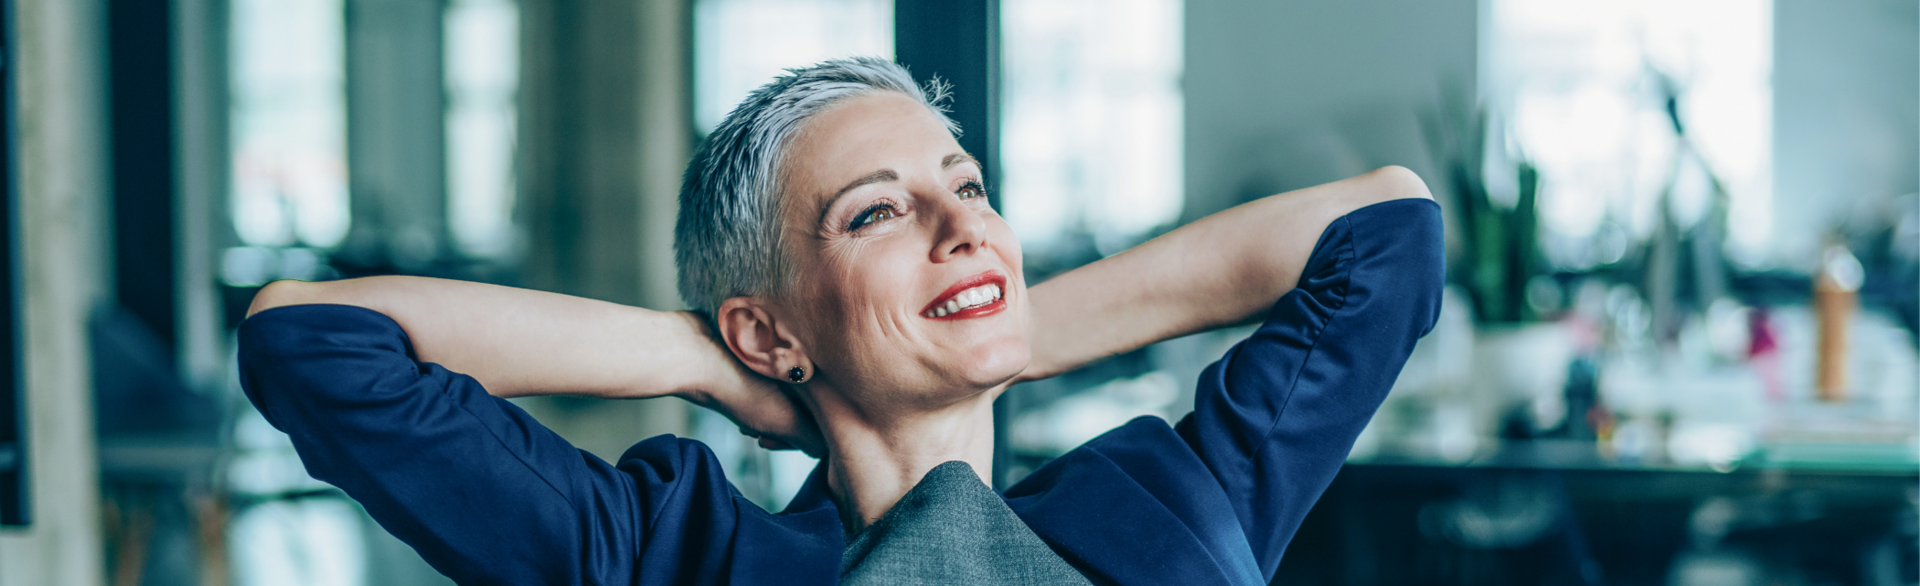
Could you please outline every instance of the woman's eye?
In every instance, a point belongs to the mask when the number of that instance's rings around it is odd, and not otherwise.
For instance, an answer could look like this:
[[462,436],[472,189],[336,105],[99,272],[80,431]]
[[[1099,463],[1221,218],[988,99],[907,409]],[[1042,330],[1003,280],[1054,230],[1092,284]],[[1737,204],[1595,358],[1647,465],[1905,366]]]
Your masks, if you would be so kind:
[[985,196],[986,194],[984,187],[979,183],[975,181],[967,181],[955,193],[962,199],[970,199]]
[[872,223],[891,219],[895,216],[895,212],[890,206],[883,204],[872,207],[862,213],[847,227],[850,231],[859,229]]

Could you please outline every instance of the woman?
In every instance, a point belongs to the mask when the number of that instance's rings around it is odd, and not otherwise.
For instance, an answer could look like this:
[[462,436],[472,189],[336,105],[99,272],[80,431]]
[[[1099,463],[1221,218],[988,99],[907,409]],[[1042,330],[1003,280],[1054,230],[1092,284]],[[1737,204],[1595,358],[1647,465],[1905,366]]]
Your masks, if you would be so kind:
[[[457,282],[399,277],[272,285],[262,291],[240,333],[243,386],[269,421],[290,434],[311,475],[339,486],[443,573],[467,583],[1266,583],[1300,520],[1331,478],[1437,310],[1442,269],[1439,213],[1417,176],[1399,167],[1247,203],[1029,289],[1023,279],[1019,242],[986,202],[979,164],[956,145],[953,125],[898,65],[857,58],[796,70],[755,92],[707,139],[686,173],[675,240],[682,295],[695,313],[657,312],[552,294]],[[1202,374],[1194,412],[1172,427],[1157,418],[1138,419],[1060,457],[1000,496],[985,488],[993,442],[991,401],[1013,383],[1050,376],[1160,340],[1261,317],[1265,325]],[[547,393],[623,398],[682,397],[726,414],[769,448],[803,448],[824,459],[783,513],[765,512],[731,489],[710,451],[698,442],[661,435],[634,445],[613,466],[573,447],[501,398]]]

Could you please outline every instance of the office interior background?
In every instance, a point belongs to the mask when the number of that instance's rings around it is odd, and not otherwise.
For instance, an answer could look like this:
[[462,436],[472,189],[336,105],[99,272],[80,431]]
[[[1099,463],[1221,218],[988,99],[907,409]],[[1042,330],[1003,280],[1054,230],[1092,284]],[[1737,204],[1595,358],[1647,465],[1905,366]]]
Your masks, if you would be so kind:
[[[289,443],[238,392],[232,332],[263,283],[387,274],[430,275],[544,289],[660,309],[678,309],[670,245],[680,174],[694,146],[746,93],[784,69],[847,55],[879,55],[953,82],[963,145],[984,161],[998,208],[1021,236],[1033,283],[1246,200],[1401,164],[1422,175],[1447,213],[1449,281],[1443,316],[1289,549],[1276,584],[1920,584],[1920,337],[1920,4],[1910,0],[954,0],[9,0],[0,3],[6,100],[4,266],[8,273],[0,388],[0,585],[332,585],[448,583],[335,489],[306,476]],[[1184,415],[1198,371],[1248,331],[1238,328],[1173,340],[1011,391],[1000,403],[995,483],[1008,485],[1056,455],[1132,417]],[[641,438],[668,432],[708,442],[745,496],[777,510],[815,464],[802,454],[759,450],[722,417],[670,400],[630,402],[551,398],[516,401],[578,446],[610,460]]]

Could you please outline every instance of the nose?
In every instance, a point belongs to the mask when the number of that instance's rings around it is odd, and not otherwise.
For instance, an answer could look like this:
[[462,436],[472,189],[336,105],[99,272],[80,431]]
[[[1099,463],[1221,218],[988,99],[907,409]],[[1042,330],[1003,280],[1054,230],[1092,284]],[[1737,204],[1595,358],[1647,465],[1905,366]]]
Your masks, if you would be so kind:
[[946,262],[955,258],[977,252],[987,244],[987,222],[975,209],[950,193],[929,198],[937,201],[935,242],[931,252],[930,261],[937,263]]

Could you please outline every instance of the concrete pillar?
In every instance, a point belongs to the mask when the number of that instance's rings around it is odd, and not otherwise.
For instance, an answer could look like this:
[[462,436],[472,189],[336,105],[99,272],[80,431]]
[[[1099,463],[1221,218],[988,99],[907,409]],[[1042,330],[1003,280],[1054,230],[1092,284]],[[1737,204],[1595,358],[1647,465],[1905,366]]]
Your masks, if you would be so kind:
[[1480,0],[1386,0],[1362,3],[1297,0],[1228,0],[1187,3],[1184,15],[1184,223],[1251,199],[1349,177],[1386,164],[1406,165],[1426,179],[1443,202],[1451,192],[1430,157],[1415,113],[1435,107],[1447,88],[1478,88]]
[[[523,223],[532,235],[524,264],[527,286],[657,309],[678,309],[671,245],[679,182],[692,145],[690,9],[687,0],[636,2],[624,0],[523,0],[519,173]],[[573,442],[604,457],[614,457],[638,439],[661,433],[686,433],[687,406],[675,401],[617,402],[563,399],[523,402],[538,417]]]
[[522,184],[532,242],[527,260],[527,281],[536,287],[657,308],[678,307],[670,250],[679,179],[689,154],[693,133],[691,125],[689,10],[684,0],[650,2],[530,0],[524,4],[521,140]]
[[107,185],[104,137],[104,13],[98,0],[15,0],[14,23],[19,197],[18,222],[24,372],[33,524],[25,529],[0,529],[0,586],[54,584],[84,586],[102,584],[104,565],[100,531],[98,478],[93,431],[92,397],[86,327],[89,314],[106,292],[103,203]]
[[226,213],[229,184],[228,114],[229,104],[227,4],[224,0],[173,0],[173,49],[176,183],[174,213],[175,289],[179,370],[185,382],[196,388],[208,388],[222,379],[228,361],[216,262],[222,249],[240,242]]
[[639,305],[657,309],[674,309],[682,307],[677,290],[677,275],[672,254],[673,228],[676,222],[679,185],[692,151],[695,131],[693,127],[691,9],[689,0],[667,0],[642,3],[637,38],[641,55],[637,94],[639,144],[636,151],[640,203],[638,223]]
[[1819,259],[1824,239],[1872,202],[1920,190],[1920,68],[1920,4],[1910,0],[1865,0],[1850,2],[1821,2],[1814,0],[1779,0],[1773,4],[1773,131],[1772,154],[1774,185],[1769,243],[1772,259],[1787,267],[1809,271]]
[[341,253],[349,263],[408,271],[420,271],[444,254],[447,243],[444,156],[444,100],[442,22],[442,2],[435,0],[346,0],[347,144],[352,225]]

